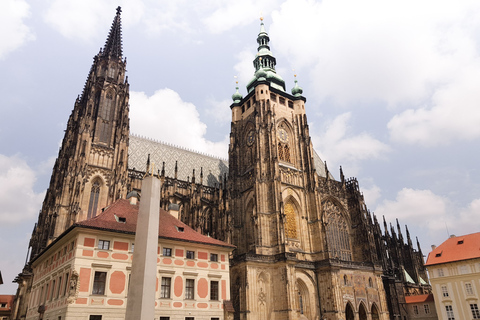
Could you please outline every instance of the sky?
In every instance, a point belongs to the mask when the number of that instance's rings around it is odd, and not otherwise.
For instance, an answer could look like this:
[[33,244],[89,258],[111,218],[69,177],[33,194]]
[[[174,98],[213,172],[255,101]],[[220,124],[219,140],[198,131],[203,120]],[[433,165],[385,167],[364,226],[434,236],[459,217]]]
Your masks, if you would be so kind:
[[24,266],[30,237],[39,212],[74,101],[81,92],[94,57],[103,46],[118,6],[122,7],[123,47],[130,90],[131,133],[227,159],[231,96],[235,91],[235,79],[239,81],[240,93],[246,96],[246,85],[254,73],[253,63],[261,15],[269,34],[271,51],[277,60],[277,72],[285,80],[289,93],[293,86],[295,74],[307,100],[306,111],[314,147],[337,180],[341,165],[346,177],[357,177],[368,208],[381,220],[383,215],[393,225],[397,217],[405,237],[405,224],[414,240],[418,236],[424,255],[451,236],[480,232],[480,172],[478,167],[480,132],[480,2],[476,0],[445,1],[441,0],[255,0],[233,1],[226,0],[176,1],[154,0],[47,0],[43,1],[3,0],[0,4],[0,192],[0,269],[4,280],[0,293],[15,293],[16,285],[11,282]]

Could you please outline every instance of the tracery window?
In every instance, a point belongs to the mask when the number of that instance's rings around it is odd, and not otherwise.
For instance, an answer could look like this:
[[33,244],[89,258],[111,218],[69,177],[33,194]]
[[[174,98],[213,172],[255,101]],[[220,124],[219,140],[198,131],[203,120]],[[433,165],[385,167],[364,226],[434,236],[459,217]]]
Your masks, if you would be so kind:
[[288,162],[291,162],[290,151],[288,144],[286,144],[278,143],[278,156],[280,160]]
[[330,203],[329,202],[328,209],[332,211],[328,214],[327,223],[327,237],[329,250],[332,258],[336,258],[347,261],[351,261],[352,259],[350,244],[349,239],[348,227],[346,222],[339,211],[337,207]]
[[89,205],[88,214],[87,218],[89,219],[95,217],[96,215],[100,191],[100,183],[98,179],[92,183],[90,198]]
[[285,225],[285,234],[287,238],[292,238],[296,239],[297,238],[296,217],[294,206],[291,202],[287,202],[284,209],[286,218]]

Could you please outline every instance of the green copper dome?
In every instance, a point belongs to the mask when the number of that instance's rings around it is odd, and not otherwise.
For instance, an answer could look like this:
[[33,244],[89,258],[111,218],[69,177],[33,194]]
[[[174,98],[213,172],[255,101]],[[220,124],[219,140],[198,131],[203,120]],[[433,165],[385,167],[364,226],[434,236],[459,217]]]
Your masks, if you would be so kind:
[[297,96],[301,96],[303,92],[303,89],[299,86],[298,85],[297,79],[295,77],[295,86],[291,89],[292,95]]
[[240,93],[239,92],[239,88],[237,84],[236,88],[236,92],[232,95],[232,99],[234,103],[239,103],[243,98],[242,94]]

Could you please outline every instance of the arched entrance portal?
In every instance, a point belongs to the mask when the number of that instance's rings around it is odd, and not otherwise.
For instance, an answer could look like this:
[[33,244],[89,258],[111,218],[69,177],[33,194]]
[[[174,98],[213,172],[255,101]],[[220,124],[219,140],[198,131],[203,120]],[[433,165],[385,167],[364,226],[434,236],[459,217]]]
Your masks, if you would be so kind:
[[360,304],[359,311],[359,320],[367,320],[367,313],[363,304]]
[[377,308],[375,304],[374,305],[373,303],[371,312],[372,318],[372,320],[379,320],[379,313]]
[[346,320],[354,320],[354,314],[353,309],[350,303],[347,303],[346,310],[345,309]]

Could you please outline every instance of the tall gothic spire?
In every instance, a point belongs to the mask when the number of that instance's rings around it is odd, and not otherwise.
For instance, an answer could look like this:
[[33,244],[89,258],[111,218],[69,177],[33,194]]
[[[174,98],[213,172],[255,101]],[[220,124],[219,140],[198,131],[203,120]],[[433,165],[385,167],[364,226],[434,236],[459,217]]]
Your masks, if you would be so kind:
[[104,46],[102,56],[109,56],[121,58],[122,56],[122,46],[121,23],[121,8],[120,6],[116,8],[117,12],[112,24],[110,31]]

